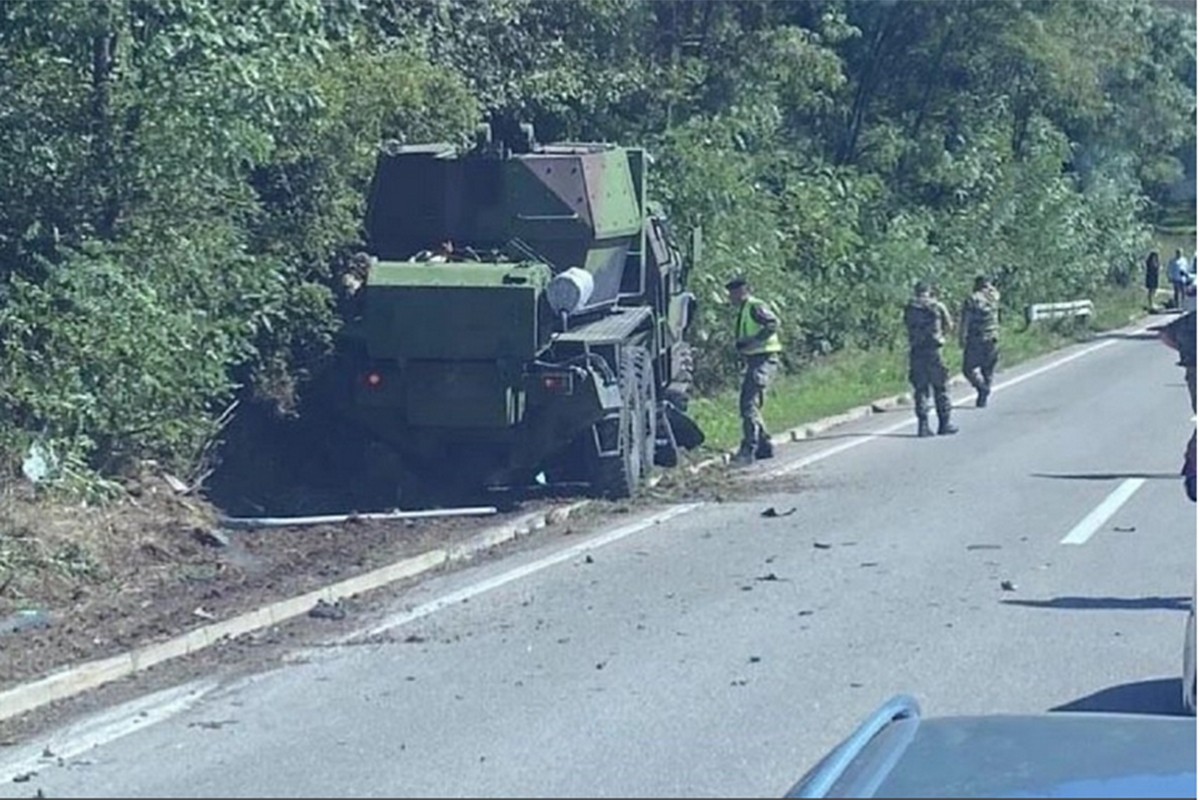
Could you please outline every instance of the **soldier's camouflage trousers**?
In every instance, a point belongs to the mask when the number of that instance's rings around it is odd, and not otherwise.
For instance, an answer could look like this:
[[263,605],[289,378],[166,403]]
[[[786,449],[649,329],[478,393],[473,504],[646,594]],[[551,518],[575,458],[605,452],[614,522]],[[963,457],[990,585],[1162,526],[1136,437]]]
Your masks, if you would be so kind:
[[780,363],[778,355],[773,354],[748,356],[740,391],[739,406],[743,432],[741,452],[751,454],[755,453],[758,446],[768,436],[761,413],[765,391],[777,372]]
[[991,389],[993,375],[998,361],[998,347],[995,339],[973,338],[968,338],[964,345],[963,366],[963,374],[976,391],[987,392]]
[[911,350],[909,358],[909,381],[913,389],[915,411],[919,420],[926,420],[931,398],[940,420],[949,420],[951,404],[947,389],[948,373],[941,356],[940,349],[934,348],[923,348],[918,350]]

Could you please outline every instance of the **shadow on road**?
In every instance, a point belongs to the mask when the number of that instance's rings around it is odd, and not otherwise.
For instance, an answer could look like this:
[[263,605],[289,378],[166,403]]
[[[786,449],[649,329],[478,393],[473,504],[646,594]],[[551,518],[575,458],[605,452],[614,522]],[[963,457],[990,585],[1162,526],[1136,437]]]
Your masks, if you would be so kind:
[[1031,473],[1032,477],[1055,479],[1090,480],[1106,480],[1139,478],[1153,480],[1180,480],[1180,474],[1173,472],[1109,472],[1107,473]]
[[1145,610],[1190,611],[1190,596],[1154,596],[1138,598],[1104,597],[1085,597],[1065,596],[1044,600],[1024,600],[1020,599],[1002,600],[1001,604],[1037,608],[1071,610]]
[[1181,677],[1147,680],[1116,685],[1049,709],[1051,711],[1164,714],[1182,716],[1186,715],[1182,702],[1182,692]]

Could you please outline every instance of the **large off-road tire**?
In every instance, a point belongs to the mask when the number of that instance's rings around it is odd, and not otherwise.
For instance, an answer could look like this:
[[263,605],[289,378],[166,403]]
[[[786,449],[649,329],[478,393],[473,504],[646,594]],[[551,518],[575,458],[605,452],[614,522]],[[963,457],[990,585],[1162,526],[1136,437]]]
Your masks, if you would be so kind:
[[619,416],[618,431],[618,453],[614,456],[600,457],[597,453],[594,471],[593,487],[598,494],[613,499],[624,499],[636,495],[648,476],[653,464],[656,438],[657,409],[652,362],[646,348],[638,346],[626,346],[621,348],[618,370],[618,381],[623,403]]

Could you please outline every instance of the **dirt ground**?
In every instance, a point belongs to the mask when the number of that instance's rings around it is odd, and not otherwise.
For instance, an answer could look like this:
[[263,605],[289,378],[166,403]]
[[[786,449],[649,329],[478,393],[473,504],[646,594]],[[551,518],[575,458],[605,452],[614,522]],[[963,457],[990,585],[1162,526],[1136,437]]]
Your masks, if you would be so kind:
[[[533,498],[491,516],[379,521],[368,520],[298,527],[233,530],[221,525],[218,510],[201,497],[178,493],[165,476],[148,475],[131,488],[129,500],[100,508],[36,503],[28,486],[0,486],[0,691],[60,669],[165,639],[438,547],[464,541],[485,527],[500,523],[512,516],[580,498]],[[632,503],[596,503],[581,525],[663,503],[700,499],[718,502],[747,494],[722,468],[697,474],[681,468],[665,472],[657,486]]]
[[176,494],[165,481],[150,481],[129,501],[105,508],[49,506],[10,490],[0,506],[0,691],[73,664],[119,653],[251,610],[446,544],[464,540],[483,527],[498,523],[497,516],[385,521],[366,521],[298,527],[230,530],[220,527],[216,510],[202,499]]
[[[0,691],[72,666],[157,642],[439,547],[465,542],[481,530],[521,515],[579,501],[580,496],[537,495],[499,504],[499,512],[489,516],[352,522],[281,528],[233,529],[221,524],[219,509],[202,497],[179,493],[166,476],[149,474],[131,487],[128,500],[102,508],[35,503],[30,486],[0,484]],[[341,602],[345,618],[309,615],[240,636],[0,723],[0,748],[34,741],[81,718],[153,692],[200,679],[227,678],[279,668],[302,651],[358,629],[370,616],[387,614],[396,597],[427,576],[418,576]],[[721,502],[749,499],[764,491],[803,491],[803,480],[793,477],[763,484],[745,481],[721,465],[695,472],[688,469],[712,453],[689,454],[682,466],[661,472],[654,485],[635,500],[619,502],[594,500],[559,524],[550,525],[476,556],[472,561],[500,558],[524,548],[538,547],[553,537],[573,535],[671,503],[692,501]],[[441,568],[460,569],[466,562]]]

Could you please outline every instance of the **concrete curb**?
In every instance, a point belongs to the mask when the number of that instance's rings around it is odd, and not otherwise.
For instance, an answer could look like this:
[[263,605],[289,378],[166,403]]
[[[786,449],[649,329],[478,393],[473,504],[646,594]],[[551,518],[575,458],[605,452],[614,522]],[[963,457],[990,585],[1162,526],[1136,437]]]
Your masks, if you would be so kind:
[[449,548],[439,548],[303,594],[271,604],[233,618],[201,627],[165,641],[142,646],[118,655],[81,664],[0,692],[0,721],[12,718],[46,705],[128,676],[171,659],[191,654],[220,642],[306,614],[321,600],[331,604],[341,598],[363,593],[450,563],[466,560],[491,548],[552,524],[560,524],[591,501],[584,500],[544,511],[532,512],[505,524],[486,529],[464,542]]

